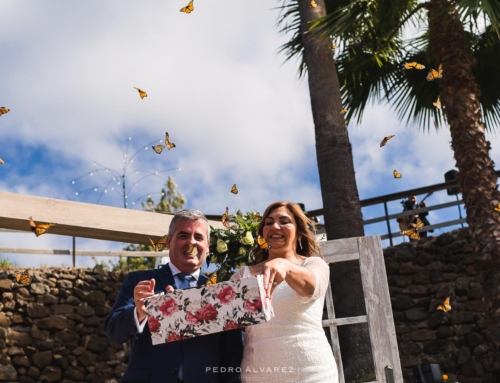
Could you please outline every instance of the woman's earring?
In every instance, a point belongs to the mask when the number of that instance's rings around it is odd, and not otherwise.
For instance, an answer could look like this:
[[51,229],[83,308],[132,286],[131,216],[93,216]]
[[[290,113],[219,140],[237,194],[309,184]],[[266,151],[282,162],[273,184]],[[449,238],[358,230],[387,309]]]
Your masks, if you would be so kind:
[[299,243],[300,248],[302,251],[303,247],[301,241],[301,240],[300,238]]

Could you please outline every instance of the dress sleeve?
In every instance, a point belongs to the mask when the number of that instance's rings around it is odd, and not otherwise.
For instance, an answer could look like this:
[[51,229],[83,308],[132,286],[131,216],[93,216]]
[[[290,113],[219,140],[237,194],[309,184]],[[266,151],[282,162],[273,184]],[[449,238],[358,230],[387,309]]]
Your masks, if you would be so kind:
[[245,273],[245,270],[246,266],[243,266],[235,273],[231,276],[230,280],[240,279],[244,277]]
[[316,278],[315,289],[311,297],[303,297],[299,296],[300,301],[303,303],[307,303],[313,300],[321,298],[325,296],[329,281],[330,271],[328,264],[320,257],[309,257],[304,265],[307,269],[313,272]]

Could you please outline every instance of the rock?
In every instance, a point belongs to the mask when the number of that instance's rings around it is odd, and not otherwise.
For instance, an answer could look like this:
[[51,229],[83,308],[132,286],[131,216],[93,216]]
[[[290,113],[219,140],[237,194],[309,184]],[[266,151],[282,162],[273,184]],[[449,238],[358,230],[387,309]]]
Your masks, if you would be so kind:
[[[395,326],[396,334],[399,335],[400,335],[408,333],[414,330],[411,329],[411,328],[405,325],[397,325]],[[121,351],[119,351],[123,353],[125,352]],[[117,354],[118,356],[118,353]]]
[[109,313],[111,309],[107,304],[98,304],[95,308],[95,314],[100,317],[107,316]]
[[95,311],[93,307],[87,306],[86,304],[78,307],[76,313],[81,316],[86,317],[95,315]]
[[77,381],[81,381],[85,379],[85,375],[84,370],[80,367],[79,369],[74,367],[71,367],[65,371],[63,375],[65,379],[68,379]]
[[415,356],[402,355],[400,359],[402,369],[403,368],[413,367],[420,364],[420,358],[419,358]]
[[92,306],[96,306],[96,305],[104,303],[106,298],[105,294],[100,291],[91,291],[86,297],[87,303]]
[[476,347],[475,347],[473,351],[473,355],[482,355],[484,354],[490,349],[488,345],[486,344],[481,344]]
[[481,344],[483,340],[483,338],[479,333],[475,332],[470,334],[465,337],[465,342],[468,347],[472,349],[473,348]]
[[51,309],[52,314],[57,315],[64,315],[73,313],[74,309],[74,307],[68,304],[58,304],[52,306]]
[[33,379],[37,379],[40,374],[40,370],[36,367],[34,366],[30,366],[27,371],[27,375],[31,378]]
[[396,299],[391,299],[391,303],[393,310],[397,310],[399,311],[403,310],[407,310],[415,306],[415,305],[411,297],[407,295],[400,295],[395,298]]
[[16,381],[17,379],[17,371],[15,370],[13,366],[9,365],[5,366],[0,366],[0,381]]
[[80,336],[75,332],[71,330],[67,329],[65,329],[65,330],[57,332],[54,337],[55,341],[61,344],[65,347],[71,349],[77,346],[80,339]]
[[415,284],[424,285],[428,285],[430,282],[430,273],[427,271],[422,271],[413,276],[413,281]]
[[450,320],[451,324],[456,325],[454,324],[469,323],[474,323],[474,314],[475,313],[462,311],[463,312],[456,312],[451,315],[450,316]]
[[73,284],[71,281],[65,280],[58,280],[56,284],[57,287],[61,289],[65,289],[69,290],[73,288]]
[[467,303],[467,310],[469,311],[484,312],[486,308],[484,302],[481,300],[472,300]]
[[462,372],[465,376],[470,377],[480,377],[484,376],[485,373],[483,368],[481,364],[477,361],[473,360],[470,360],[462,366]]
[[456,347],[455,347],[454,343],[448,340],[440,339],[436,339],[426,343],[424,346],[424,351],[425,353],[430,355],[439,354],[449,354],[456,351]]
[[49,286],[43,283],[31,283],[30,286],[31,293],[35,295],[40,295],[47,294],[51,291],[50,290]]
[[457,295],[467,295],[468,290],[469,286],[469,283],[471,279],[470,277],[461,277],[456,280],[455,290]]
[[437,339],[436,338],[436,334],[431,330],[417,330],[409,334],[409,338],[414,341],[420,342]]
[[20,367],[30,367],[31,364],[27,356],[17,356],[12,359],[12,362],[15,366]]
[[34,327],[31,327],[30,334],[32,338],[39,340],[45,340],[49,338],[50,332],[49,331],[39,330],[36,326],[32,326]]
[[12,280],[8,279],[0,279],[0,292],[12,291],[12,287],[13,283]]
[[397,249],[395,253],[394,258],[397,262],[405,262],[414,261],[415,259],[416,252],[415,251],[412,247],[408,246],[402,246]]
[[45,317],[49,315],[49,309],[42,304],[40,303],[32,303],[34,302],[27,304],[27,313],[29,317],[34,318],[41,318]]
[[73,281],[77,279],[77,276],[72,274],[70,274],[64,273],[66,274],[61,274],[60,278],[63,279],[73,280]]
[[40,319],[35,322],[38,328],[43,329],[47,329],[51,331],[62,330],[66,328],[70,325],[70,322],[64,318],[59,316],[51,316],[46,318]]
[[42,382],[46,382],[50,383],[60,381],[62,376],[61,370],[59,368],[51,366],[47,366],[42,372],[39,379]]
[[34,365],[41,369],[45,367],[50,366],[52,362],[52,352],[50,351],[42,351],[44,352],[39,352],[35,353],[32,357],[32,361]]
[[94,316],[87,318],[85,321],[85,325],[88,326],[95,326],[101,324],[101,320],[100,318],[96,316]]
[[107,338],[105,337],[99,337],[95,335],[92,335],[87,346],[87,350],[94,352],[100,352],[104,350],[109,346],[109,342]]
[[79,305],[82,302],[79,299],[73,296],[70,296],[66,299],[66,303],[70,305],[75,306]]
[[399,273],[405,275],[412,275],[423,270],[424,270],[424,268],[420,266],[416,265],[412,262],[407,262],[405,263],[401,263],[400,270],[399,268]]
[[419,321],[427,318],[427,315],[425,311],[420,308],[415,308],[405,311],[405,315],[408,320],[411,321]]
[[474,329],[472,325],[455,325],[456,335],[465,335],[471,333],[473,330]]
[[4,315],[6,314],[0,313],[0,327],[6,328],[10,327],[10,322],[9,318],[8,318]]
[[58,298],[55,296],[51,294],[45,294],[37,297],[37,302],[46,305],[50,305],[54,304],[58,302]]
[[73,292],[76,296],[76,297],[82,301],[85,301],[86,299],[86,293],[80,289],[74,287]]
[[69,362],[67,357],[57,354],[56,353],[53,357],[54,363],[53,361],[53,365],[58,367],[62,369],[63,370],[65,370],[69,368]]
[[9,332],[8,330],[7,340],[7,344],[13,346],[24,347],[32,344],[34,342],[33,341],[30,335],[26,333],[10,330]]
[[98,359],[97,355],[94,354],[88,351],[82,355],[78,358],[79,362],[85,367],[88,367],[93,366],[97,363]]
[[7,355],[11,357],[13,356],[20,355],[25,355],[25,353],[23,349],[19,347],[11,347],[7,348]]
[[408,288],[408,292],[412,297],[416,297],[427,296],[429,292],[428,290],[429,290],[427,286],[421,285],[413,285]]
[[450,244],[455,241],[455,239],[453,235],[449,233],[444,233],[434,239],[436,240],[433,242],[438,246],[445,246]]
[[20,378],[19,376],[18,383],[36,383],[35,380],[34,380],[27,376],[21,376]]
[[452,328],[451,328],[447,326],[440,326],[436,332],[436,336],[439,338],[447,338],[451,337],[455,334]]

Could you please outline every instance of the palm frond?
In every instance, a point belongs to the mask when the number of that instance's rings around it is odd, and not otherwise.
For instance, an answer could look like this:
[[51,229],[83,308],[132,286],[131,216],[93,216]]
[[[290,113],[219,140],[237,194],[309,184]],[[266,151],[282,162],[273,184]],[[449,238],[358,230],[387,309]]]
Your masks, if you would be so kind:
[[500,2],[497,0],[459,0],[457,3],[457,8],[460,15],[462,19],[469,18],[475,19],[480,18],[482,14],[486,15],[486,16],[491,24],[491,28],[497,33],[500,33]]

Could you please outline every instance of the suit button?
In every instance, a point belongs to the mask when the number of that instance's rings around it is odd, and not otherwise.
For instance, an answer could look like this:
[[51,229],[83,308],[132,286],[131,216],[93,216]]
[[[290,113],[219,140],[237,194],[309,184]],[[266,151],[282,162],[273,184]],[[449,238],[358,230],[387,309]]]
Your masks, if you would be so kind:
[[179,373],[178,372],[178,368],[173,368],[171,372],[173,374]]

